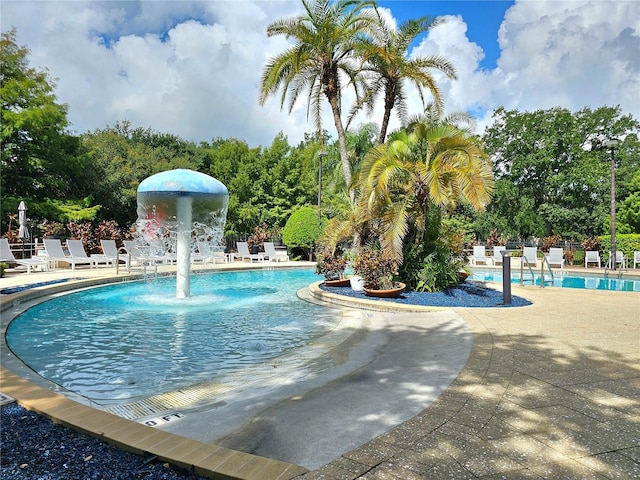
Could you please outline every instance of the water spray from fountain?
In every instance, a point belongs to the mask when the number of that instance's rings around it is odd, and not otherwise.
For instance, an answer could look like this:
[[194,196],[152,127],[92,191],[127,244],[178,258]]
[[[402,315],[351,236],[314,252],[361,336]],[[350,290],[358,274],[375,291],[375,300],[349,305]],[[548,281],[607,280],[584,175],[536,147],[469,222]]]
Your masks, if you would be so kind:
[[186,298],[190,296],[191,254],[198,243],[207,243],[214,248],[220,246],[223,236],[229,197],[227,187],[216,179],[200,172],[184,169],[176,169],[156,174],[142,181],[137,189],[137,218],[136,231],[137,241],[149,249],[150,253],[156,255],[176,254],[176,298]]

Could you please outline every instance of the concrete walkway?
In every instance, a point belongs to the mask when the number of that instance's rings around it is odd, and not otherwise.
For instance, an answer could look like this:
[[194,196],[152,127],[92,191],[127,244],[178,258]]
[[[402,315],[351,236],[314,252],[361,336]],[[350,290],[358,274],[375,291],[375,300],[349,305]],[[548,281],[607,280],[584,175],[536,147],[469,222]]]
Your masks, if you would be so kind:
[[331,463],[305,475],[305,479],[410,479],[533,478],[565,479],[640,478],[640,293],[513,286],[513,293],[533,301],[533,306],[517,308],[455,309],[473,330],[474,344],[471,355],[460,375],[437,401],[417,416]]
[[[450,386],[428,407],[362,445],[341,454],[336,460],[309,472],[285,462],[272,461],[268,465],[275,473],[268,476],[256,460],[220,447],[205,457],[211,460],[224,454],[226,459],[207,470],[196,470],[214,477],[222,473],[227,478],[379,479],[556,478],[640,478],[640,293],[513,286],[513,294],[530,299],[534,305],[518,308],[452,309],[473,332],[473,347],[464,368]],[[32,390],[32,386],[10,378],[13,397]],[[375,403],[381,399],[377,391],[359,401]],[[230,459],[242,461],[232,472],[221,467],[232,463]],[[4,393],[8,375],[3,371],[1,388]],[[192,457],[204,455],[189,444]],[[275,415],[281,429],[284,419]],[[353,424],[345,424],[343,428],[347,431]],[[29,279],[20,275],[22,283]]]

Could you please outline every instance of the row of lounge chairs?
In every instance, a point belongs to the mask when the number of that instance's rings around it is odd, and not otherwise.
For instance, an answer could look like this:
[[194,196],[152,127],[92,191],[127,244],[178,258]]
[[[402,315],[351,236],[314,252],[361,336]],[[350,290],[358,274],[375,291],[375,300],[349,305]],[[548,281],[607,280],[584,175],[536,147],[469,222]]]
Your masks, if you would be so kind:
[[[473,255],[468,258],[470,265],[495,265],[502,264],[503,260],[502,252],[507,248],[503,246],[493,246],[493,257],[486,256],[486,250],[485,246],[473,246]],[[564,249],[557,247],[549,248],[547,259],[549,267],[564,268],[565,264],[564,253]],[[524,247],[522,257],[520,257],[520,261],[523,266],[537,267],[538,252],[536,247]],[[584,265],[586,269],[591,265],[597,265],[600,269],[602,266],[602,262],[598,251],[585,251]],[[615,265],[626,269],[628,265],[626,257],[621,251],[616,251]],[[633,269],[640,265],[640,252],[634,252]],[[606,267],[611,269],[611,251]]]
[[[0,262],[6,262],[27,267],[27,274],[37,268],[47,271],[57,268],[59,262],[65,262],[70,265],[73,271],[78,266],[88,266],[93,269],[102,265],[114,267],[119,262],[130,268],[134,262],[142,267],[161,264],[170,264],[176,262],[176,254],[164,252],[158,253],[153,251],[151,247],[142,246],[131,240],[125,240],[123,249],[118,249],[115,240],[101,240],[102,254],[87,254],[81,240],[66,240],[68,254],[64,251],[61,241],[57,239],[43,239],[44,249],[39,255],[23,259],[18,259],[14,256],[7,239],[3,237],[0,241]],[[237,242],[238,253],[226,254],[222,251],[212,249],[208,243],[197,242],[197,251],[191,253],[191,263],[224,263],[237,260],[246,261],[289,261],[288,254],[275,250],[275,245],[271,242],[264,242],[265,251],[258,254],[250,253],[247,242]]]
[[[473,246],[473,255],[469,257],[469,263],[473,265],[491,265],[489,264],[498,265],[503,263],[503,253],[507,248],[504,246],[493,246],[493,256],[490,257],[486,256],[486,250],[485,246]],[[537,267],[538,255],[537,247],[524,247],[522,255],[519,259],[520,263],[524,266]],[[551,248],[547,259],[550,267],[564,268],[565,262],[562,248]]]

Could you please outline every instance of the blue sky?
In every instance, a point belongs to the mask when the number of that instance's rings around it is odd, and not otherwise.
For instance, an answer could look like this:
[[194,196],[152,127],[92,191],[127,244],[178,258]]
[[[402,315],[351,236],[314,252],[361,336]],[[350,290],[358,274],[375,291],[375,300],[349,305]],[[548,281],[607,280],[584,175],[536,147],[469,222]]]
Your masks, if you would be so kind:
[[490,0],[474,0],[458,1],[454,0],[440,1],[421,1],[389,0],[377,2],[380,6],[389,8],[400,23],[404,20],[425,16],[434,17],[445,15],[460,15],[467,25],[467,35],[470,41],[475,42],[483,48],[485,57],[481,63],[481,68],[495,68],[499,56],[498,37],[498,30],[503,20],[506,10],[516,2],[514,1]]
[[[133,126],[172,133],[196,142],[232,137],[245,140],[250,146],[269,145],[280,131],[295,145],[314,129],[303,101],[296,105],[291,114],[280,108],[279,98],[270,99],[262,106],[257,103],[261,72],[267,60],[291,45],[282,37],[266,38],[266,27],[276,19],[301,14],[301,0],[209,0],[205,1],[127,0],[2,0],[0,7],[0,26],[4,32],[15,26],[18,43],[31,49],[30,65],[47,69],[56,82],[57,101],[68,105],[72,131],[80,133],[106,127],[127,119]],[[474,1],[380,0],[379,5],[390,10],[398,23],[408,18],[446,15],[447,22],[430,30],[412,45],[410,57],[442,55],[455,65],[459,79],[452,81],[434,73],[447,111],[469,111],[477,117],[479,134],[491,121],[492,112],[499,107],[523,111],[560,107],[575,111],[585,107],[620,106],[623,112],[640,119],[640,0],[552,0]],[[418,94],[407,86],[409,116],[423,111]],[[335,133],[329,108],[324,106],[323,124],[331,134]],[[371,118],[359,117],[352,125],[369,121],[380,122],[380,108]],[[343,111],[348,111],[353,95],[345,90]],[[390,128],[401,126],[394,115]]]

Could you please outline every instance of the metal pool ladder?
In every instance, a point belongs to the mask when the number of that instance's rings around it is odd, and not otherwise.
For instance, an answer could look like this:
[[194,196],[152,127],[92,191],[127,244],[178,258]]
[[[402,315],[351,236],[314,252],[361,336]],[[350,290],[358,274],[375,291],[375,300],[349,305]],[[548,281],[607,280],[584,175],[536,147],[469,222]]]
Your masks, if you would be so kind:
[[[553,284],[554,280],[554,275],[546,256],[543,256],[541,263],[540,278],[541,282],[540,283],[541,288],[544,288],[546,283]],[[524,277],[524,264],[526,260],[528,270],[531,275],[531,279],[532,285],[535,285],[536,279],[534,272],[527,257],[523,255],[522,258],[520,268],[520,282],[522,286],[527,281]],[[545,263],[551,279],[552,280],[546,280],[545,273]]]

